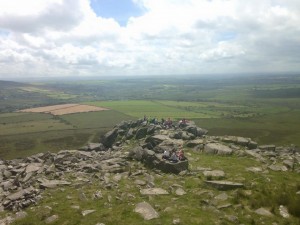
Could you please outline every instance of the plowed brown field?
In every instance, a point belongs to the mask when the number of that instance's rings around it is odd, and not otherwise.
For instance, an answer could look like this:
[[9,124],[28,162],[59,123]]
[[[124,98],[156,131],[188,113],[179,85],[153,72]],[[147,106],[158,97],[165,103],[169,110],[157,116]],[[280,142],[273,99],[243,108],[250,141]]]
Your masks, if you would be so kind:
[[75,113],[88,112],[101,111],[110,109],[105,108],[87,105],[77,104],[65,104],[61,105],[56,105],[43,107],[31,108],[18,111],[21,112],[30,112],[45,113],[49,113],[55,115],[62,115]]

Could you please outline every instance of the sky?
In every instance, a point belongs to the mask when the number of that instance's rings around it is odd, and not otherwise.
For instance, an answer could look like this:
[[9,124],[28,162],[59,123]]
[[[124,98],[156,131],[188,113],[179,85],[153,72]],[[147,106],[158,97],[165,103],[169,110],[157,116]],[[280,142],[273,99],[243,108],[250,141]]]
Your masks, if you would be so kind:
[[8,0],[0,0],[0,78],[21,77],[64,77],[95,76],[166,75],[272,73],[300,72],[300,0],[151,0]]

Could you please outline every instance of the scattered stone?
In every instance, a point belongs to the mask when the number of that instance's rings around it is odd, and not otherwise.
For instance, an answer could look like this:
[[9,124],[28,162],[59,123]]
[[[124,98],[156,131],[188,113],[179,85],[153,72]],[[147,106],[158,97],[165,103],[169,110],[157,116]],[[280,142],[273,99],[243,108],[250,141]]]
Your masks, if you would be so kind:
[[179,224],[180,224],[180,219],[179,218],[175,218],[174,220],[173,218],[172,224],[176,225]]
[[277,165],[272,165],[268,166],[268,168],[274,171],[287,171],[288,170],[285,166]]
[[25,216],[26,218],[28,214],[24,211],[20,211],[15,214],[15,218],[16,220],[25,218]]
[[241,183],[239,183],[228,181],[204,181],[208,184],[218,189],[219,190],[228,190],[232,189],[241,188],[245,186]]
[[141,189],[140,192],[142,195],[165,195],[170,194],[167,191],[161,188],[149,188],[147,189]]
[[250,167],[246,168],[246,171],[254,172],[255,173],[261,172],[264,170],[260,167]]
[[292,169],[294,166],[294,162],[291,160],[285,160],[283,161],[283,165],[284,165],[290,169]]
[[83,210],[81,214],[84,216],[85,216],[92,213],[96,211],[97,210],[84,210],[84,212]]
[[226,201],[227,200],[229,196],[225,193],[222,193],[218,195],[214,198],[217,200],[222,201]]
[[133,182],[137,185],[144,186],[146,185],[146,181],[140,180],[136,180]]
[[288,211],[287,207],[286,207],[282,205],[280,205],[279,210],[280,215],[284,218],[289,218],[290,216],[288,212]]
[[236,222],[237,224],[239,220],[237,219],[239,218],[233,215],[225,215],[225,218],[229,221],[236,224]]
[[233,205],[228,203],[226,204],[222,204],[217,206],[217,209],[223,209],[228,208],[232,206]]
[[149,203],[145,202],[140,202],[142,203],[138,203],[135,208],[134,211],[140,214],[144,219],[145,220],[151,220],[159,217],[159,215]]
[[182,188],[178,188],[177,190],[176,188],[175,194],[179,196],[185,195],[186,193]]
[[59,216],[58,218],[58,215],[53,215],[49,217],[45,220],[46,225],[47,224],[49,224],[55,222],[57,219],[58,221]]
[[269,217],[274,215],[268,210],[264,208],[260,208],[256,210],[255,209],[255,213],[263,216],[268,216]]

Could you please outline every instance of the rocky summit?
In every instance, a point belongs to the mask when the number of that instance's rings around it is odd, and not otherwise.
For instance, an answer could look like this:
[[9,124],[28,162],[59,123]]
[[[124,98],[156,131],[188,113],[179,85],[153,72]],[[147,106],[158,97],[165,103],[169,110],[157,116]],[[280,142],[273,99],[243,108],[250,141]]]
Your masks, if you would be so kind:
[[[135,185],[139,187],[141,196],[149,196],[149,200],[157,195],[168,196],[174,194],[178,198],[183,198],[193,192],[198,196],[206,196],[199,202],[203,210],[213,211],[222,218],[235,224],[239,224],[237,216],[222,214],[221,210],[231,207],[242,208],[249,208],[248,213],[255,213],[248,205],[235,204],[227,202],[234,197],[220,192],[243,190],[242,192],[232,192],[241,195],[251,195],[252,189],[251,185],[255,185],[255,180],[245,186],[245,178],[228,176],[221,168],[195,167],[193,163],[200,160],[194,155],[207,155],[213,157],[234,157],[238,161],[239,157],[254,159],[260,166],[248,165],[244,169],[247,173],[260,174],[267,174],[271,172],[280,172],[285,173],[293,171],[297,177],[300,172],[300,154],[295,147],[278,147],[274,145],[260,145],[249,138],[232,136],[209,136],[207,130],[196,126],[194,122],[189,121],[185,124],[177,123],[172,126],[166,127],[160,124],[150,124],[142,120],[135,121],[125,121],[117,125],[110,131],[100,138],[99,143],[89,143],[78,150],[62,150],[56,153],[40,153],[23,159],[5,160],[0,160],[0,191],[1,211],[16,213],[0,219],[0,224],[10,224],[19,218],[20,212],[29,206],[38,205],[40,200],[44,198],[43,192],[47,189],[56,189],[64,187],[81,187],[97,179],[105,190],[118,189],[121,180],[126,176]],[[190,190],[179,184],[173,184],[166,190],[156,185],[153,174],[159,177],[165,176],[171,179],[190,177],[199,183],[199,188]],[[144,201],[136,204],[133,211],[141,215],[141,220],[161,219],[160,213],[162,209],[158,206],[151,206],[148,202]],[[178,152],[183,150],[184,158],[175,160],[163,157],[166,152],[169,154]],[[281,202],[279,211],[286,218],[290,218],[288,209]],[[258,208],[256,214],[269,216],[273,213],[264,208]],[[87,217],[95,213],[95,209],[82,211],[82,215]],[[59,219],[58,215],[53,215],[45,220],[50,223]],[[94,199],[103,198],[102,191],[94,193]],[[174,217],[173,224],[180,224],[180,218]],[[83,192],[79,199],[87,199]],[[167,207],[164,212],[173,211]],[[108,202],[112,201],[110,195],[108,195]],[[27,216],[22,213],[22,218]],[[142,180],[139,176],[145,176]]]

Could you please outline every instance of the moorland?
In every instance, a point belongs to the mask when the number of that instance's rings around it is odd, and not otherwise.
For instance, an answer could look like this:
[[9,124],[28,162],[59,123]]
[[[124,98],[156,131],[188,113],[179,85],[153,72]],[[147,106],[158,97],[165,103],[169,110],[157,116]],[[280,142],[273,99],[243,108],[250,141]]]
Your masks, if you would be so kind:
[[[0,81],[0,119],[1,197],[0,223],[21,225],[38,224],[87,224],[91,225],[132,224],[276,224],[299,224],[300,182],[299,170],[300,100],[300,74],[276,75],[228,76],[200,77],[196,76],[174,77],[146,77],[66,79],[57,79],[22,81]],[[175,144],[179,141],[183,147],[189,162],[189,168],[179,174],[170,174],[144,166],[142,162],[128,159],[127,154],[141,146],[145,146],[146,138],[119,139],[113,150],[97,151],[79,151],[71,149],[78,149],[90,142],[97,143],[106,134],[123,121],[133,122],[145,116],[153,118],[170,118],[175,121],[185,118],[197,126],[208,130],[208,135],[191,141],[187,140],[172,140]],[[96,106],[108,110],[67,113],[55,113],[48,110],[67,103],[68,111],[73,112],[69,106],[80,105]],[[206,142],[232,148],[234,153],[228,156],[207,154],[204,147]],[[219,190],[207,184],[210,180],[241,182],[244,188],[229,190]],[[158,214],[160,218],[144,220],[135,210],[143,202],[150,204]],[[251,138],[260,145],[272,144],[274,151],[249,149],[244,144],[244,138],[229,137],[225,135]],[[156,188],[166,190],[168,195],[142,195],[143,189]],[[9,206],[18,206],[22,211],[12,212]],[[175,130],[160,130],[168,136]],[[240,139],[240,144],[227,142]],[[194,140],[199,147],[190,147]]]
[[[77,148],[85,144],[89,141],[97,141],[101,135],[123,120],[137,119],[144,116],[177,120],[184,118],[192,120],[199,126],[208,129],[210,135],[231,135],[249,137],[262,144],[291,145],[289,144],[300,145],[300,75],[295,74],[281,75],[207,76],[140,77],[84,78],[36,80],[18,82],[14,81],[0,81],[0,158],[8,158],[23,157],[38,152],[57,151],[61,149],[68,149]],[[84,104],[108,108],[108,111],[91,112],[61,115],[55,115],[39,113],[17,112],[18,110],[67,103]]]

